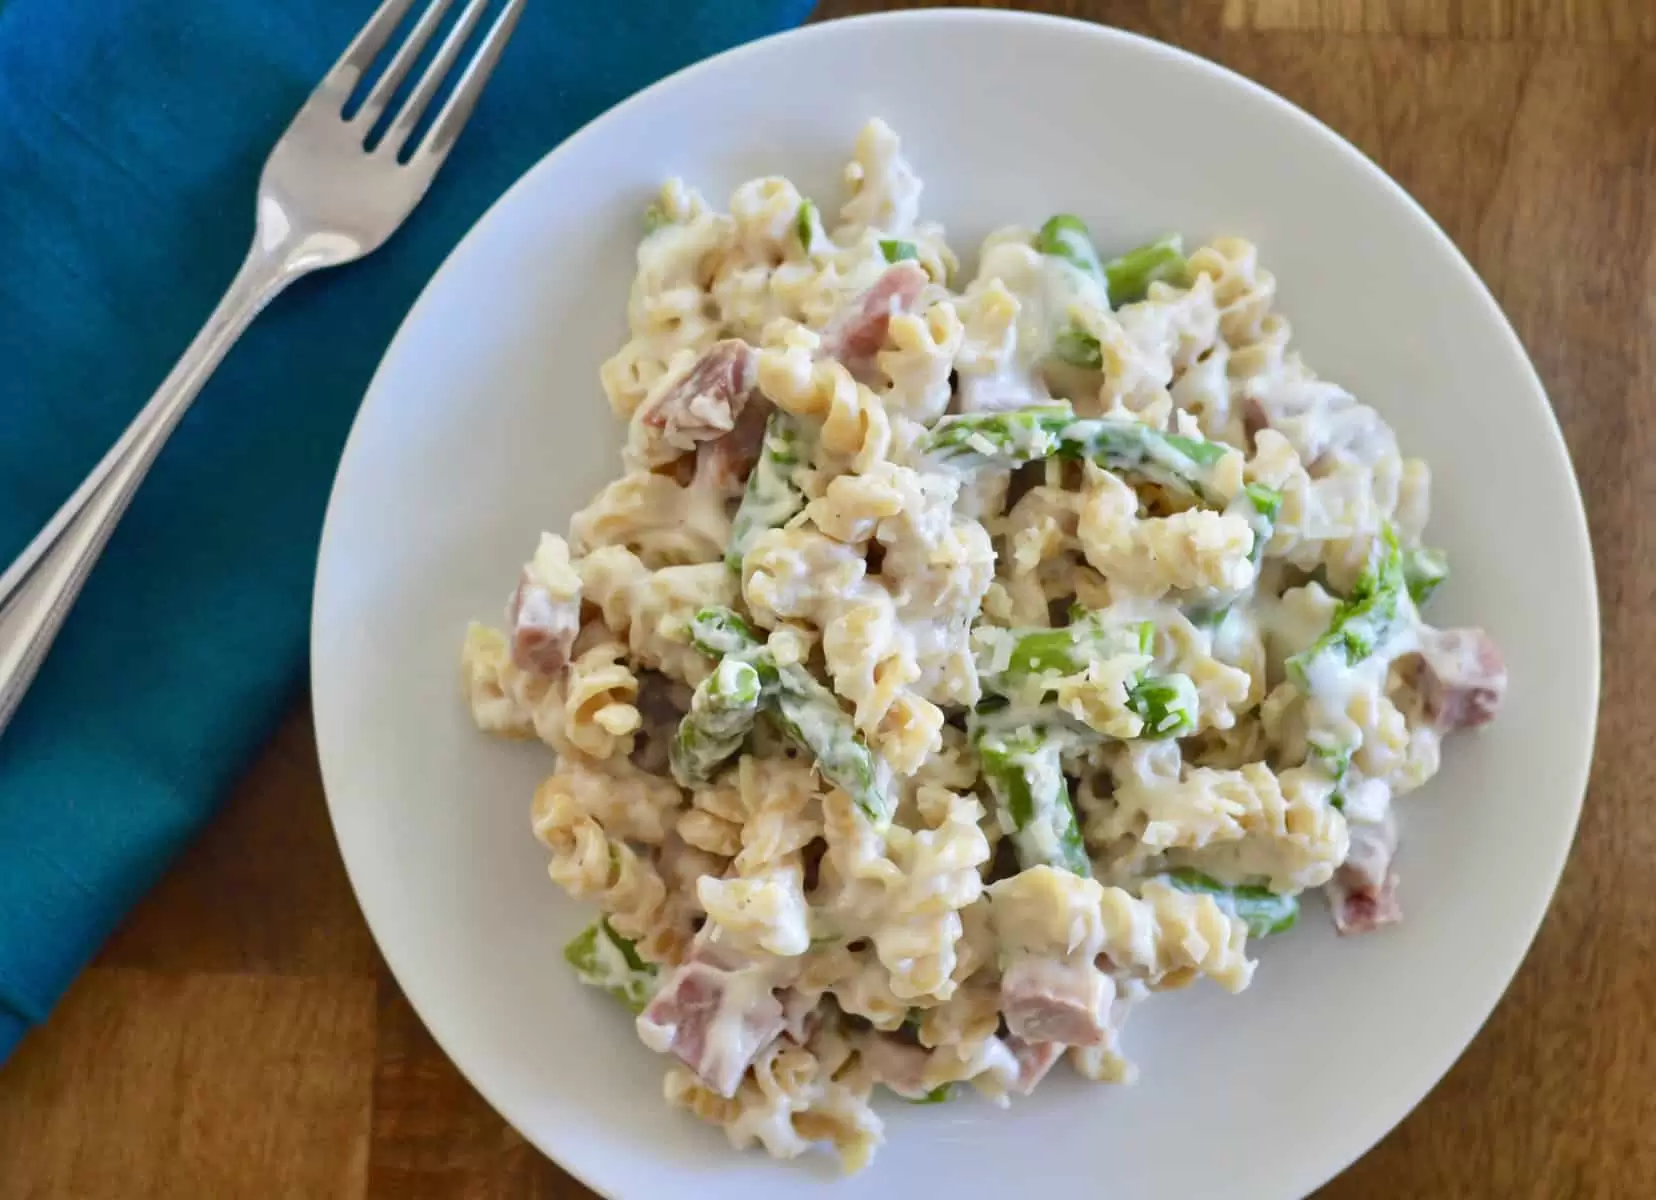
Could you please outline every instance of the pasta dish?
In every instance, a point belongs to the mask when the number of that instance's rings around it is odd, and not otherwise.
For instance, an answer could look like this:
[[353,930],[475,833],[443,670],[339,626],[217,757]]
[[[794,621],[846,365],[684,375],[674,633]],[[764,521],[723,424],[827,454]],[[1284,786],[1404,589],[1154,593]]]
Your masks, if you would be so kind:
[[1288,929],[1320,890],[1341,934],[1369,931],[1400,919],[1393,800],[1433,777],[1444,735],[1491,720],[1507,683],[1499,651],[1482,629],[1436,629],[1420,613],[1448,565],[1424,540],[1430,477],[1377,412],[1303,363],[1252,244],[1226,237],[1188,252],[1171,236],[1106,258],[1081,219],[1066,215],[988,236],[969,274],[919,207],[921,185],[891,129],[875,119],[859,135],[836,216],[776,176],[741,184],[723,212],[675,179],[648,210],[627,311],[630,339],[601,369],[602,388],[627,434],[620,475],[527,559],[500,628],[473,624],[463,643],[463,686],[481,730],[544,742],[557,756],[531,807],[555,883],[602,915],[565,950],[571,969],[633,1010],[639,1039],[666,1059],[666,1099],[781,1158],[824,1144],[855,1170],[882,1141],[876,1087],[918,1104],[947,1101],[969,1088],[1001,1104],[1033,1090],[1060,1058],[1089,1080],[1130,1083],[1123,1022],[1151,994],[1207,980],[1234,993],[1251,982],[1254,942]]

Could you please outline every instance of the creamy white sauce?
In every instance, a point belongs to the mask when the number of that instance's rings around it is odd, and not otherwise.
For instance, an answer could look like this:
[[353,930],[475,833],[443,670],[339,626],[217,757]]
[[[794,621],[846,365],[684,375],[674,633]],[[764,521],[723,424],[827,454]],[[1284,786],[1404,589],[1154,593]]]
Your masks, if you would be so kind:
[[629,963],[623,950],[601,928],[593,944],[593,962],[591,971],[577,971],[578,978],[584,983],[621,995],[631,1003],[643,1004],[653,996],[658,986],[658,977],[654,968],[635,968]]

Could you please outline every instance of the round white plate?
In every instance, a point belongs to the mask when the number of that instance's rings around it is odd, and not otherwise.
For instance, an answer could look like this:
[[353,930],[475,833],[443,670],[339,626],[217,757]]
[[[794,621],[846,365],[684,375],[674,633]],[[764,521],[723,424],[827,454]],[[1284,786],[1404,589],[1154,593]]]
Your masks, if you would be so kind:
[[[425,291],[387,353],[356,422],[332,495],[317,577],[312,648],[316,728],[333,821],[360,902],[391,968],[439,1042],[488,1100],[534,1144],[600,1191],[630,1200],[717,1191],[724,1200],[819,1194],[843,1198],[992,1195],[1034,1180],[1055,1195],[1288,1198],[1308,1192],[1371,1146],[1424,1095],[1471,1039],[1513,974],[1542,917],[1571,841],[1591,756],[1599,665],[1597,606],[1587,530],[1564,444],[1532,367],[1489,293],[1431,219],[1366,159],[1312,118],[1237,76],[1172,48],[1091,25],[999,13],[927,12],[818,25],[732,51],[659,83],[582,130],[525,176],[475,227]],[[640,1046],[618,1006],[572,980],[559,949],[586,917],[551,884],[527,822],[531,789],[551,765],[543,747],[503,744],[473,732],[458,694],[457,651],[468,618],[496,620],[522,559],[616,471],[617,432],[597,382],[598,364],[620,344],[640,211],[665,175],[682,174],[717,200],[751,175],[787,173],[809,194],[832,196],[856,131],[873,114],[889,120],[926,183],[922,206],[968,252],[992,226],[1078,211],[1106,246],[1124,247],[1174,229],[1193,239],[1234,232],[1259,243],[1307,361],[1381,410],[1436,476],[1431,540],[1448,548],[1455,575],[1432,605],[1438,624],[1483,623],[1506,650],[1513,685],[1498,724],[1449,744],[1442,774],[1404,804],[1403,925],[1368,938],[1337,940],[1317,902],[1294,933],[1262,945],[1256,983],[1239,998],[1202,986],[1145,1005],[1126,1033],[1142,1081],[1124,1089],[1085,1084],[1063,1069],[1005,1113],[971,1098],[932,1108],[884,1103],[889,1138],[870,1170],[842,1183],[822,1159],[776,1165],[662,1103],[663,1062]]]

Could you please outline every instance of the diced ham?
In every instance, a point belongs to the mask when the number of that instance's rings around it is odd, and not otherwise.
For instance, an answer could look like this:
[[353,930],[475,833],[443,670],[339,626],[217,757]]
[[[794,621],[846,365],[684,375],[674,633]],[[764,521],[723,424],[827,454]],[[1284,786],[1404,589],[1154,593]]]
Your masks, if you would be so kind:
[[756,396],[745,404],[733,428],[722,436],[698,444],[694,478],[697,483],[705,483],[715,491],[732,495],[739,492],[763,449],[765,428],[773,406],[761,397]]
[[756,363],[755,350],[740,339],[723,339],[712,346],[683,373],[642,405],[634,415],[635,442],[644,441],[647,462],[668,462],[679,453],[695,450],[700,443],[721,438],[734,429],[754,387]]
[[1087,1046],[1098,1045],[1106,1038],[1105,1017],[1115,993],[1109,978],[1088,964],[1070,965],[1038,957],[1024,956],[1011,963],[1003,977],[1001,991],[1002,1013],[1012,1034],[1027,1042]]
[[525,571],[510,602],[508,613],[511,630],[511,653],[514,664],[524,670],[546,675],[556,675],[566,667],[571,657],[570,651],[579,628],[579,605],[560,602],[531,580]]
[[567,666],[580,625],[581,591],[579,578],[570,565],[567,545],[559,538],[544,534],[534,557],[524,567],[517,586],[509,602],[506,613],[512,662],[522,670],[555,677]]
[[1346,859],[1330,881],[1326,890],[1336,928],[1343,935],[1368,932],[1401,919],[1402,913],[1397,898],[1398,877],[1392,866],[1398,840],[1395,818],[1388,812],[1382,823],[1350,822],[1350,848]]
[[883,1084],[899,1095],[916,1100],[925,1096],[928,1091],[925,1076],[932,1055],[924,1048],[889,1036],[873,1034],[863,1039],[859,1047],[863,1062],[876,1082]]
[[924,269],[914,260],[902,260],[888,267],[871,286],[840,312],[823,332],[821,350],[824,355],[838,360],[855,375],[873,369],[875,356],[885,343],[891,316],[896,313],[911,311],[929,280]]
[[1003,1040],[1017,1062],[1020,1073],[1009,1089],[1019,1095],[1030,1095],[1064,1051],[1064,1046],[1056,1042],[1031,1042],[1013,1034]]
[[697,935],[687,953],[686,962],[696,963],[717,968],[726,971],[733,971],[742,964],[739,956],[719,940],[717,926],[706,925]]
[[1421,698],[1424,717],[1440,732],[1447,733],[1484,724],[1495,718],[1507,685],[1507,672],[1499,648],[1483,629],[1474,629],[1422,630],[1420,651],[1399,660],[1398,669],[1404,680]]
[[746,1071],[760,1051],[784,1031],[784,1008],[767,981],[754,970],[729,971],[703,962],[691,961],[677,967],[636,1022],[640,1039],[650,1048],[675,1055],[710,1089],[727,1098],[734,1095]]

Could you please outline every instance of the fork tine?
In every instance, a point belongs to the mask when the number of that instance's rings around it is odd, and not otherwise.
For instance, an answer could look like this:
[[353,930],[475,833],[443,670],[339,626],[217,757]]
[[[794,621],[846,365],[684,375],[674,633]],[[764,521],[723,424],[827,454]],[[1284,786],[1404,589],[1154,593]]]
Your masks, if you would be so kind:
[[425,10],[352,119],[353,123],[363,126],[365,134],[374,125],[404,78],[433,34],[452,0],[431,0]]
[[399,154],[404,143],[452,67],[464,44],[486,9],[489,0],[469,0],[435,57],[422,75],[414,91],[388,128],[379,149],[394,155]]
[[324,78],[318,91],[329,88],[335,91],[343,90],[342,104],[348,97],[412,4],[414,0],[385,0],[379,8],[362,28]]
[[496,65],[524,7],[523,0],[509,0],[460,78],[416,153],[419,160],[440,163],[464,126]]

